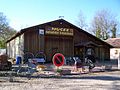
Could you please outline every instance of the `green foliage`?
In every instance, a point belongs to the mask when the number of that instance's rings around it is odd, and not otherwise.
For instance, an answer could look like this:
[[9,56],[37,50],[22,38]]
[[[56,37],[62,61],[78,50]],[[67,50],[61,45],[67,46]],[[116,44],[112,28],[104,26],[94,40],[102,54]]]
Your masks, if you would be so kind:
[[5,48],[5,42],[0,40],[0,48]]
[[6,47],[5,43],[7,39],[11,37],[12,35],[16,33],[16,31],[14,29],[9,26],[6,16],[4,16],[4,14],[0,12],[0,48],[5,48]]
[[101,38],[101,30],[98,28],[96,31],[96,37]]
[[112,36],[112,38],[116,38],[116,32],[117,28],[116,27],[116,23],[111,30],[112,34],[111,38]]

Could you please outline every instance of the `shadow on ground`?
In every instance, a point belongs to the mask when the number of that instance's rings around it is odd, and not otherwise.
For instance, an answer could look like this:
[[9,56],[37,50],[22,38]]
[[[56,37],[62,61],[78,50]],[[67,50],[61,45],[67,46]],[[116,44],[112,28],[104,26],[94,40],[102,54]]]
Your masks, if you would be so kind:
[[[117,70],[113,71],[109,71],[103,72],[97,72],[82,74],[76,74],[62,75],[61,76],[57,75],[46,75],[38,74],[40,75],[25,77],[27,76],[20,76],[21,78],[24,77],[29,79],[27,80],[30,80],[36,78],[43,78],[48,79],[46,78],[53,79],[51,78],[56,79],[79,79],[84,80],[82,79],[86,80],[84,79],[98,80],[114,81],[116,81],[120,80],[120,77],[118,73],[120,73],[118,72],[116,73],[115,71]],[[14,80],[13,82],[18,83],[28,83],[23,81],[18,81]],[[1,80],[0,82],[2,82]],[[105,74],[102,74],[103,73]]]
[[[42,75],[42,76],[40,75],[39,76],[32,76],[31,78],[54,78],[54,79],[91,79],[91,80],[106,80],[106,81],[117,81],[117,80],[120,80],[120,77],[118,73],[118,77],[116,73],[114,73],[114,71],[107,71],[103,73],[107,73],[107,74],[102,74],[102,72],[97,72],[97,74],[95,74],[96,72],[93,73],[88,73],[88,74],[80,74],[78,75],[78,74],[62,75],[62,76],[56,76],[56,75]],[[110,72],[108,75],[108,72]],[[112,73],[111,75],[110,73]],[[116,71],[116,70],[115,70]],[[113,73],[112,72],[113,72]],[[99,74],[100,73],[100,74]]]
[[[39,77],[42,78],[49,78],[62,79],[87,79],[98,80],[102,80],[113,81],[120,80],[120,77],[108,76],[77,76],[79,77],[73,76],[72,77],[66,76],[50,76],[48,77]],[[33,77],[31,78],[35,78],[37,77]]]

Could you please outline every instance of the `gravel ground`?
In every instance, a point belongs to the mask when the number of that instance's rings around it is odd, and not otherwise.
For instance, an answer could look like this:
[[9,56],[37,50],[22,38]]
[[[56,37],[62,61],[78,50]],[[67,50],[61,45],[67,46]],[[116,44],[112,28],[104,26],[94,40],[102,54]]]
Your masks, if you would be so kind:
[[14,77],[14,82],[9,82],[8,78],[4,77],[0,77],[0,90],[120,90],[120,71],[108,71],[110,72],[105,72],[93,73],[77,75],[67,75],[59,77],[60,76],[56,77],[40,77],[38,78],[34,77],[29,80],[27,78],[23,77]]

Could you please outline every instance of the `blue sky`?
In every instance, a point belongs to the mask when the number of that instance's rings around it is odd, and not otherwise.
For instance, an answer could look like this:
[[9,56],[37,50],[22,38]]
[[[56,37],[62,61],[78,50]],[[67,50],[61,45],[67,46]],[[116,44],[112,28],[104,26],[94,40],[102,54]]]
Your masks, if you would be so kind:
[[9,21],[10,26],[11,26],[17,30],[19,30],[23,28],[40,24],[45,22],[52,21],[60,18],[58,17],[60,16],[64,16],[64,19],[76,25],[77,25],[77,21],[80,11],[82,11],[86,19],[87,23],[90,23],[96,11],[103,9],[107,9],[109,10],[116,15],[119,22],[120,22],[120,0],[0,0],[0,12],[3,12],[7,17]]

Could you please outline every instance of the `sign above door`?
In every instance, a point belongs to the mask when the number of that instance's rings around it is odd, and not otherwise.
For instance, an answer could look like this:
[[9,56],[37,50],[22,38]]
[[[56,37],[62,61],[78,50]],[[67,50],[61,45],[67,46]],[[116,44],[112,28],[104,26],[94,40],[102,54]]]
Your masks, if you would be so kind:
[[54,35],[62,35],[73,36],[73,29],[69,28],[65,28],[53,27],[47,27],[45,31],[45,34]]

